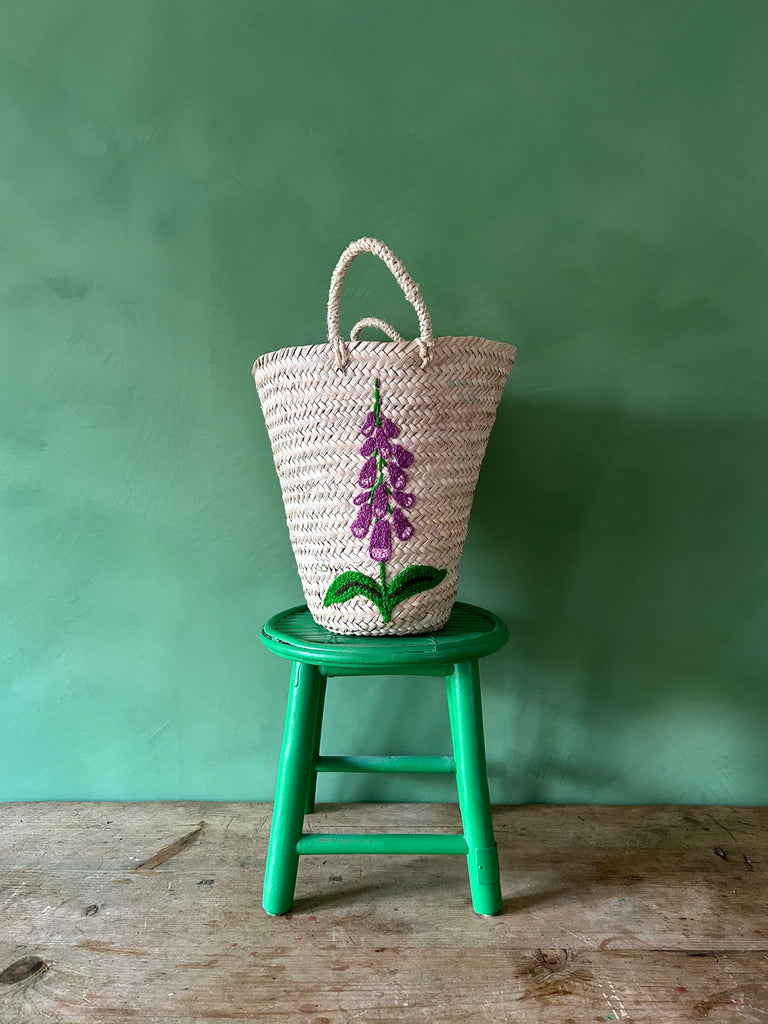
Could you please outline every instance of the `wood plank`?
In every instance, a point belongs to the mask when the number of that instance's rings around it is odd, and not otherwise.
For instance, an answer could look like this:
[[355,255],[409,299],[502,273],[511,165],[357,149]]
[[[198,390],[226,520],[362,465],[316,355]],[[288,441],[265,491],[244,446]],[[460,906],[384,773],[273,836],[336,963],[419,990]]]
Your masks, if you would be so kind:
[[[768,1019],[768,857],[768,809],[749,808],[508,807],[494,811],[503,871],[504,913],[489,920],[472,914],[464,863],[459,857],[303,857],[293,914],[269,919],[259,905],[271,807],[262,804],[4,805],[0,810],[0,972],[22,963],[0,982],[0,1022],[196,1021],[233,1020],[313,1022],[319,1024],[413,1020],[454,1022],[711,1021]],[[455,831],[459,817],[453,805],[321,805],[306,825],[316,831]]]
[[133,947],[72,953],[65,964],[55,961],[45,973],[0,998],[2,1021],[96,1021],[134,1019],[145,1021],[282,1020],[338,1024],[352,1019],[362,1021],[428,1020],[440,1022],[554,1022],[608,1020],[625,1021],[760,1021],[766,1010],[765,959],[756,954],[727,953],[691,958],[677,952],[601,952],[566,949],[508,949],[463,955],[456,951],[434,953],[416,960],[394,947],[308,952],[299,956],[278,948],[275,958],[221,950],[201,960],[145,955]]

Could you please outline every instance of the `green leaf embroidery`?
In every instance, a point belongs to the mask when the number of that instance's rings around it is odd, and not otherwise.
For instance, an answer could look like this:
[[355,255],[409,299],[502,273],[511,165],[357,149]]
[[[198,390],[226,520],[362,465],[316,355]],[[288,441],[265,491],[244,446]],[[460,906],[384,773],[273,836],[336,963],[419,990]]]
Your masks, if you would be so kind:
[[399,603],[419,593],[434,588],[447,576],[447,569],[440,569],[427,565],[413,565],[403,570],[396,575],[388,589],[387,596],[387,601],[390,611]]
[[379,584],[372,578],[360,572],[351,570],[342,573],[333,580],[326,593],[323,603],[324,607],[345,602],[356,596],[362,596],[369,600],[377,607],[385,622],[390,621],[390,614],[386,599]]
[[342,573],[333,580],[328,589],[323,602],[324,607],[345,602],[356,596],[361,596],[371,601],[379,611],[385,624],[390,622],[392,611],[397,604],[421,592],[434,588],[446,577],[448,571],[427,565],[412,565],[398,573],[389,587],[384,580],[384,563],[381,563],[381,586],[372,578],[358,571],[351,570]]

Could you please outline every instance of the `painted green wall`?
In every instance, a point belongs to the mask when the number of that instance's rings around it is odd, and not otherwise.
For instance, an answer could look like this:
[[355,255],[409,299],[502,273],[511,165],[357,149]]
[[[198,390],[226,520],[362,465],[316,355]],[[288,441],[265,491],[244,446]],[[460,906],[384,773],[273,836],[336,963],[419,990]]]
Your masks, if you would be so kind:
[[[464,559],[460,595],[496,609],[512,626],[513,642],[483,668],[493,798],[500,801],[767,801],[768,447],[768,190],[768,11],[762,0],[420,2],[185,0],[114,2],[4,0],[0,38],[0,307],[2,495],[0,798],[271,798],[286,692],[286,669],[259,646],[258,627],[270,613],[301,600],[263,420],[248,370],[255,355],[285,345],[322,340],[328,277],[345,243],[366,233],[393,245],[421,284],[438,333],[477,334],[516,342],[520,348],[483,469]],[[335,681],[329,694],[327,749],[335,752],[443,752],[449,735],[439,680]],[[382,267],[372,259],[355,264],[344,296],[343,326],[374,313],[413,333],[415,319]],[[448,780],[360,779],[321,779],[321,798],[453,799]]]

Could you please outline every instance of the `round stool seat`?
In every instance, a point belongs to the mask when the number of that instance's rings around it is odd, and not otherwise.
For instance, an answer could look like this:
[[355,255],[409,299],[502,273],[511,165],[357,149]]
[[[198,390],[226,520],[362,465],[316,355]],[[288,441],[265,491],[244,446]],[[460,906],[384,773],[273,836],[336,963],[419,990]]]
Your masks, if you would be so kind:
[[497,616],[482,608],[457,601],[446,625],[436,632],[411,636],[351,636],[332,633],[313,620],[306,606],[296,607],[273,616],[262,628],[261,640],[271,652],[286,659],[320,665],[333,669],[365,665],[367,670],[390,670],[418,665],[428,668],[456,662],[480,659],[499,650],[509,639],[509,629]]

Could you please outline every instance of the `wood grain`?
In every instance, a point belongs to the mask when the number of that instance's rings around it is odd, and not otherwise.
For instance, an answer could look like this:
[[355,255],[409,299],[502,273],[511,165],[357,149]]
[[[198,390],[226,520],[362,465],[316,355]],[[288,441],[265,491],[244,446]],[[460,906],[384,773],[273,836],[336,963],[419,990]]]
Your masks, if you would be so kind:
[[[768,1017],[768,884],[768,810],[751,808],[507,806],[494,810],[506,907],[496,919],[478,918],[471,910],[464,863],[457,857],[306,857],[301,861],[295,908],[290,916],[268,918],[259,903],[271,808],[266,804],[11,804],[0,807],[0,1023],[141,1021],[208,1022],[227,1020],[339,1024],[403,1021],[576,1024],[589,1021],[765,1021]],[[306,825],[318,831],[456,830],[459,816],[453,805],[321,805]]]

